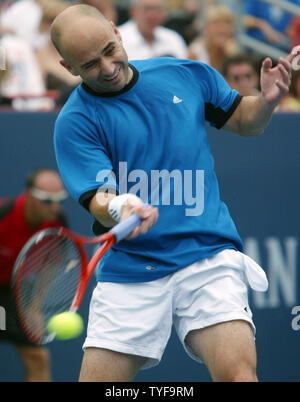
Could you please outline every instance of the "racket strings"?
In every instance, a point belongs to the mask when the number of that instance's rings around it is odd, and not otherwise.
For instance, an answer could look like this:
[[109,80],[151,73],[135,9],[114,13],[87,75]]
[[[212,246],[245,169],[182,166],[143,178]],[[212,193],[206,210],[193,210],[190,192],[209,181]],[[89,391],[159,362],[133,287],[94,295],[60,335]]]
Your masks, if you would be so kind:
[[28,336],[36,343],[43,343],[44,339],[52,335],[47,332],[47,324],[50,318],[54,315],[69,309],[77,292],[78,285],[81,273],[81,257],[77,245],[71,240],[65,237],[55,236],[46,236],[39,242],[32,245],[22,262],[22,268],[19,275],[17,297],[17,303],[19,310],[20,319],[24,324],[24,329]]
[[51,263],[51,255],[53,255],[53,262],[57,257],[57,256],[54,252],[59,245],[58,242],[57,238],[54,238],[46,241],[45,240],[45,244],[40,245],[39,248],[35,248],[33,253],[32,251],[27,257],[26,262],[26,263],[34,269],[35,269],[38,265],[39,267],[45,258],[47,263]]

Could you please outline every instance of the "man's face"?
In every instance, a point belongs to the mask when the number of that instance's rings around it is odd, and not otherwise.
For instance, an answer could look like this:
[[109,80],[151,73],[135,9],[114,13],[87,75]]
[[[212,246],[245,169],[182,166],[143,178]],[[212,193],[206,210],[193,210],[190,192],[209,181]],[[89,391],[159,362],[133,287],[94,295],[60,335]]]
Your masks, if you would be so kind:
[[122,44],[120,35],[116,27],[108,24],[102,24],[95,20],[90,20],[90,24],[86,28],[85,32],[78,35],[78,36],[68,40],[66,51],[65,50],[67,62],[63,61],[60,63],[66,67],[73,75],[79,75],[88,86],[99,93],[114,92],[121,90],[130,80],[132,73],[128,66],[128,58]]
[[259,81],[258,76],[256,72],[251,65],[245,63],[240,64],[231,65],[228,70],[226,79],[231,88],[236,89],[240,94],[245,96],[253,94],[253,90],[257,88]]

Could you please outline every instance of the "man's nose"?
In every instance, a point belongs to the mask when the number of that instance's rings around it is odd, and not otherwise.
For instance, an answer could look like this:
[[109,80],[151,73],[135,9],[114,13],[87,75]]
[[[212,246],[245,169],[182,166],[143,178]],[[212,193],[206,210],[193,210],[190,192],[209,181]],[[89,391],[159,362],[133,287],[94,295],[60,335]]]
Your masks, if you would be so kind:
[[113,61],[103,59],[101,63],[101,73],[104,77],[109,79],[112,78],[115,72],[115,67],[114,63],[111,62]]

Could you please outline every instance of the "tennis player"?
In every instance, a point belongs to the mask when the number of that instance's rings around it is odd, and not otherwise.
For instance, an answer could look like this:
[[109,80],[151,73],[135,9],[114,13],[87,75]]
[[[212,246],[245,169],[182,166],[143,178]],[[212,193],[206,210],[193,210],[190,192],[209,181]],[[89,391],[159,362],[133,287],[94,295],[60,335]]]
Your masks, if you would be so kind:
[[[247,284],[260,291],[267,290],[267,279],[262,269],[243,253],[243,244],[227,208],[221,200],[205,129],[205,119],[214,126],[244,136],[256,136],[265,129],[277,104],[288,91],[290,83],[292,53],[286,59],[280,58],[274,69],[269,58],[263,61],[261,73],[262,94],[254,97],[242,97],[228,86],[220,74],[207,65],[195,61],[160,58],[129,62],[118,29],[93,8],[75,4],[56,17],[51,30],[52,40],[62,57],[61,64],[73,74],[82,76],[83,83],[76,88],[60,113],[55,126],[55,151],[60,172],[67,188],[73,197],[96,217],[94,231],[98,234],[135,212],[143,219],[141,225],[134,230],[129,239],[112,248],[104,257],[99,269],[97,286],[92,296],[80,381],[131,381],[139,370],[155,366],[160,361],[174,325],[185,350],[194,360],[205,363],[214,381],[256,381],[256,351],[254,337],[255,330],[247,295]],[[160,187],[154,185],[154,174],[162,171],[170,174]],[[193,190],[199,195],[192,204]],[[169,183],[177,178],[176,186]]]

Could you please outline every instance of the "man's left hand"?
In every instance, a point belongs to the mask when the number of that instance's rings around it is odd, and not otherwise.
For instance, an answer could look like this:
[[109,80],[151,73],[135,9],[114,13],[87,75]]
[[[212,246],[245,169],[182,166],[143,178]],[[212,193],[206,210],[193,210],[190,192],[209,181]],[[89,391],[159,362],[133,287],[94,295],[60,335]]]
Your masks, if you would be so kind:
[[274,107],[280,103],[280,102],[289,91],[289,89],[291,82],[291,74],[292,70],[291,65],[292,60],[300,54],[300,46],[296,46],[290,53],[286,58],[280,58],[276,67],[272,67],[272,62],[270,58],[267,58],[263,61],[261,71],[261,88],[262,96],[265,102],[269,105]]

